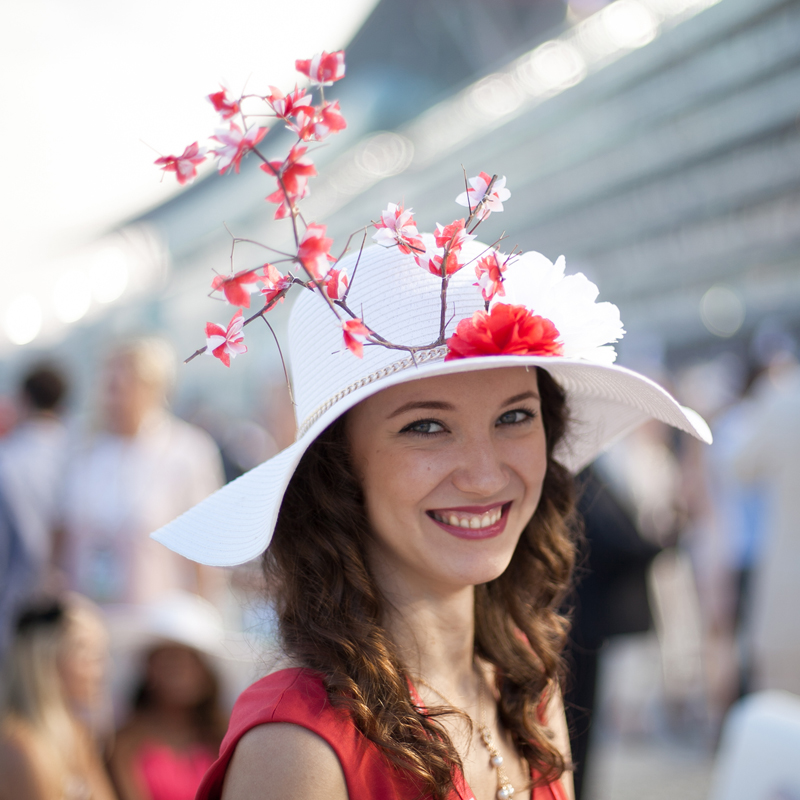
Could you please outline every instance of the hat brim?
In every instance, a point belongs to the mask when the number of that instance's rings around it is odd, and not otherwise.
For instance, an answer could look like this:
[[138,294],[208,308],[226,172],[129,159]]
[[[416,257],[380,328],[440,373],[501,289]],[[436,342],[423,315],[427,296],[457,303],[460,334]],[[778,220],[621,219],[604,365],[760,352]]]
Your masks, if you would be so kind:
[[423,363],[357,388],[322,414],[297,441],[277,455],[241,476],[151,535],[156,540],[189,559],[212,566],[233,566],[257,558],[269,545],[286,488],[303,454],[320,433],[344,413],[371,395],[395,385],[423,378],[469,371],[516,367],[543,367],[567,393],[570,421],[568,431],[554,456],[571,472],[578,472],[615,441],[649,419],[658,419],[710,444],[711,433],[705,421],[695,412],[678,404],[663,388],[641,375],[622,367],[548,356],[490,356],[486,357]]

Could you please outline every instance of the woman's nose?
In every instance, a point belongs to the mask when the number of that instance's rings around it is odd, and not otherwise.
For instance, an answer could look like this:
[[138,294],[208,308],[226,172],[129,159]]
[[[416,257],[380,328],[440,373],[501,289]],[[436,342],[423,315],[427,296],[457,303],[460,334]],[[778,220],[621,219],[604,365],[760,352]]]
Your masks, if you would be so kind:
[[453,473],[453,483],[462,493],[485,497],[490,497],[499,493],[507,486],[510,476],[495,442],[488,438],[472,439],[463,443],[460,449],[458,466]]

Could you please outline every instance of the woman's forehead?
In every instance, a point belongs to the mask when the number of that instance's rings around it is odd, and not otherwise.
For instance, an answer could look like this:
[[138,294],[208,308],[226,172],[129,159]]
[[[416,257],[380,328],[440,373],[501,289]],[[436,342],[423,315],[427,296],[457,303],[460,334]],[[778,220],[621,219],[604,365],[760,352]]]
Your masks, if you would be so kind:
[[535,368],[515,367],[506,367],[448,374],[423,378],[392,386],[379,392],[362,402],[361,406],[369,406],[371,411],[383,411],[389,413],[410,403],[445,403],[456,408],[465,404],[481,403],[491,407],[502,405],[505,401],[523,394],[538,396],[537,372]]

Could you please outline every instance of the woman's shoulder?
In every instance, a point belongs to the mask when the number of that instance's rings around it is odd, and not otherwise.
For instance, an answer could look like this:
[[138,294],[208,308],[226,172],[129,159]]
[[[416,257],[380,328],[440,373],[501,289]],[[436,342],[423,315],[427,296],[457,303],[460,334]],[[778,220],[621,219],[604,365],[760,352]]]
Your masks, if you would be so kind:
[[0,787],[0,800],[23,797],[30,798],[46,798],[47,790],[40,779],[41,771],[38,767],[39,758],[33,735],[28,725],[6,719],[0,727],[0,774],[4,777]]
[[[197,796],[199,800],[235,800],[253,795],[248,793],[253,786],[280,788],[284,797],[315,797],[305,782],[292,783],[291,776],[306,773],[319,779],[312,785],[330,798],[345,797],[398,799],[409,795],[409,788],[376,746],[361,734],[345,708],[340,708],[331,703],[322,674],[303,668],[291,667],[276,671],[259,680],[243,692],[234,706],[228,731],[222,744],[219,758],[206,775]],[[300,793],[285,794],[287,786]]]

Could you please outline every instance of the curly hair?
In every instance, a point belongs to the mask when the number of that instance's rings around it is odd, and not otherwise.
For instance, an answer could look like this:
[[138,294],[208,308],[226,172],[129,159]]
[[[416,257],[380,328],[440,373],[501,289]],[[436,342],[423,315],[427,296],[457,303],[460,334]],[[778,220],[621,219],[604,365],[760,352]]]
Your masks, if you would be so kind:
[[[422,794],[443,800],[452,787],[454,768],[462,766],[454,746],[436,718],[444,709],[420,713],[412,703],[406,669],[382,622],[385,603],[368,567],[364,546],[371,535],[361,486],[352,466],[343,417],[331,424],[307,450],[287,488],[271,545],[264,554],[263,569],[276,610],[283,649],[294,661],[322,675],[332,705],[347,708],[357,728],[418,785]],[[573,483],[569,472],[552,457],[569,424],[565,393],[545,370],[537,369],[546,437],[547,466],[540,503],[520,538],[508,568],[498,578],[475,588],[475,654],[495,667],[500,722],[511,732],[516,748],[546,784],[558,778],[568,765],[551,740],[538,712],[561,676],[561,653],[569,623],[558,611],[569,584],[575,552],[575,535],[570,523],[573,512]]]

